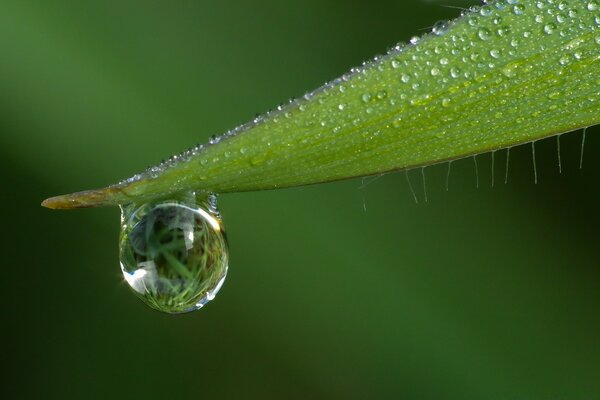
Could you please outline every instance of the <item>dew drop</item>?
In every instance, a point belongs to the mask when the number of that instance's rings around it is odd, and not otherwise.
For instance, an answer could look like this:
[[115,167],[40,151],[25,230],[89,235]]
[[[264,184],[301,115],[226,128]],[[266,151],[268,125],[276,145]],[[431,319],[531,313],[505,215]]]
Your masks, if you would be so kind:
[[492,14],[492,9],[488,7],[482,7],[480,10],[480,15],[486,17]]
[[590,11],[595,11],[599,9],[600,7],[598,3],[599,2],[593,1],[589,1],[587,4],[587,9]]
[[517,74],[517,70],[518,64],[514,63],[511,63],[502,68],[502,72],[506,77],[511,78],[515,77]]
[[472,16],[468,18],[468,24],[471,26],[477,26],[479,23],[478,19],[476,17]]
[[432,29],[432,31],[434,34],[439,36],[444,34],[447,31],[448,27],[448,23],[444,21],[437,21],[439,22],[435,23]]
[[549,34],[553,34],[556,29],[556,25],[553,23],[549,23],[545,25],[543,29],[544,33]]
[[197,310],[214,298],[224,281],[228,267],[228,247],[216,206],[214,197],[195,196],[192,192],[184,199],[159,201],[140,205],[134,204],[121,206],[120,262],[123,275],[133,292],[150,307],[166,313],[181,313]]
[[491,33],[489,29],[485,28],[481,28],[478,32],[478,37],[482,40],[487,40],[491,37]]
[[524,5],[518,4],[513,7],[513,13],[517,15],[521,15],[524,13],[525,9]]

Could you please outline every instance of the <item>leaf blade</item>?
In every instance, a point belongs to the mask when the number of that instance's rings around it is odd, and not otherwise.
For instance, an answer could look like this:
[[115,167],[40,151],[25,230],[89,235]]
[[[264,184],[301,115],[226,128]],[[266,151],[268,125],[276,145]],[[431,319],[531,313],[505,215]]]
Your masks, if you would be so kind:
[[582,0],[554,1],[496,1],[470,12],[412,46],[397,49],[273,113],[233,130],[211,144],[181,155],[123,183],[103,189],[46,200],[45,205],[54,208],[65,208],[139,202],[192,190],[220,193],[270,189],[325,182],[429,165],[528,142],[599,123],[600,53],[600,11]]

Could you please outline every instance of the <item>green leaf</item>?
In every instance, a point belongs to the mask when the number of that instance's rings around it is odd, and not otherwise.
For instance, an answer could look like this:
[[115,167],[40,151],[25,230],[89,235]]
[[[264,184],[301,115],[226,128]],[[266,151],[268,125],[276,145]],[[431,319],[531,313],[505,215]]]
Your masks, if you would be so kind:
[[192,149],[115,186],[48,199],[42,204],[51,208],[87,207],[145,201],[189,191],[201,191],[218,193],[270,189],[311,184],[425,166],[504,148],[600,123],[600,6],[597,0],[504,0],[471,9],[455,21],[435,24],[432,34],[412,39],[408,46],[400,46],[307,95],[233,130],[203,146]]

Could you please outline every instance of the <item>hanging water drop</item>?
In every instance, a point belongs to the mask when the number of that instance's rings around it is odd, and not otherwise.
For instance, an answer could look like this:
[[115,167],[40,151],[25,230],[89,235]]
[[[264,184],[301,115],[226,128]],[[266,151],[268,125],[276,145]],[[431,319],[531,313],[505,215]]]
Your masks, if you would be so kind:
[[141,205],[133,204],[121,207],[120,262],[124,278],[136,295],[149,306],[157,310],[168,313],[181,313],[197,310],[215,297],[225,278],[228,266],[228,249],[221,222],[215,207],[214,199],[196,196],[192,193],[183,199],[154,202]]

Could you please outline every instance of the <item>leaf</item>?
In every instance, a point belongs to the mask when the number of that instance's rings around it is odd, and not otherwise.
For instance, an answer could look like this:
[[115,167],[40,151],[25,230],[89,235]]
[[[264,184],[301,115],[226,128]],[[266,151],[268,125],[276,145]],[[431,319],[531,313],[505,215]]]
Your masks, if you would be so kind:
[[51,198],[42,204],[53,209],[136,203],[189,191],[201,191],[218,193],[270,189],[311,184],[424,166],[529,142],[600,123],[600,6],[597,0],[504,0],[471,9],[455,21],[435,24],[433,32],[421,38],[414,37],[408,46],[400,46],[307,95],[214,139],[207,145],[194,148],[112,187]]

